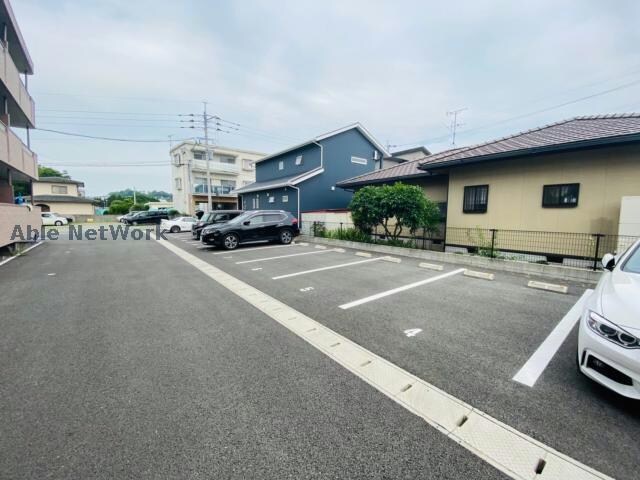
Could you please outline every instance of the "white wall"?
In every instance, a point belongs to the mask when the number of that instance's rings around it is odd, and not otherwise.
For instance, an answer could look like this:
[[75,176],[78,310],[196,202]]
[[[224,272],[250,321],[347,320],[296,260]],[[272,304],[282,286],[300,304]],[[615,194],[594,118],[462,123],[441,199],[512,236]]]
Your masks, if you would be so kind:
[[621,200],[620,216],[619,221],[618,235],[633,236],[640,236],[640,196],[624,196]]

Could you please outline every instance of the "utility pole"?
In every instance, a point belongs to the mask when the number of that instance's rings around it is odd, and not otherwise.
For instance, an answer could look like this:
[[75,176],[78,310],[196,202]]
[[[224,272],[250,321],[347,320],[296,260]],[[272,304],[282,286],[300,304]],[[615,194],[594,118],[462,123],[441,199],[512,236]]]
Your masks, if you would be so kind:
[[462,108],[455,110],[446,112],[446,116],[452,117],[450,124],[451,136],[452,134],[451,146],[455,146],[456,137],[456,133],[457,127],[464,125],[463,123],[458,123],[457,120],[459,114],[468,108]]
[[205,143],[206,156],[207,176],[207,192],[208,210],[209,212],[213,210],[212,200],[211,183],[210,158],[208,132],[207,102],[205,100],[203,103],[204,107],[203,114],[204,127]]
[[136,190],[134,185],[133,190],[133,204],[135,205],[137,204],[136,197]]

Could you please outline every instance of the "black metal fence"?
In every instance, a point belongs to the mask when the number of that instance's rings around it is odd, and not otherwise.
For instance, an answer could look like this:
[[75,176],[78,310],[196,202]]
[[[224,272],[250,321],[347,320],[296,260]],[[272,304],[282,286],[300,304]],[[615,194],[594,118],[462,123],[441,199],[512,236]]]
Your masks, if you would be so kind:
[[[640,237],[602,234],[514,230],[474,228],[442,227],[437,232],[430,232],[420,229],[412,233],[405,229],[393,240],[380,226],[366,233],[358,230],[350,223],[314,222],[306,233],[313,236],[391,245],[422,249],[474,255],[547,264],[559,264],[580,268],[588,268],[596,270],[601,267],[600,260],[605,253],[621,253],[634,243]],[[388,229],[393,233],[393,226]]]

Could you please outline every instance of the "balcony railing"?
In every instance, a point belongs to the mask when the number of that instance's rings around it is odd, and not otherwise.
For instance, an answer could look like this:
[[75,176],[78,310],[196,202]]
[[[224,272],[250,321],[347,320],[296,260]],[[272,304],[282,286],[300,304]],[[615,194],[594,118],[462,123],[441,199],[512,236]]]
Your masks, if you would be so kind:
[[28,92],[20,77],[20,73],[14,63],[6,47],[0,45],[0,78],[6,86],[15,101],[23,112],[28,121],[33,125],[35,124],[35,104]]
[[[238,164],[233,164],[220,162],[210,161],[210,171],[213,173],[239,174],[240,170]],[[207,171],[207,164],[206,160],[194,160],[192,166],[192,170]]]
[[0,161],[32,178],[37,179],[37,156],[29,149],[13,131],[0,121]]
[[[215,196],[235,196],[231,193],[235,187],[227,186],[212,186],[211,193]],[[193,191],[192,193],[196,194],[200,194],[207,195],[208,193],[206,184],[197,184],[193,186]]]

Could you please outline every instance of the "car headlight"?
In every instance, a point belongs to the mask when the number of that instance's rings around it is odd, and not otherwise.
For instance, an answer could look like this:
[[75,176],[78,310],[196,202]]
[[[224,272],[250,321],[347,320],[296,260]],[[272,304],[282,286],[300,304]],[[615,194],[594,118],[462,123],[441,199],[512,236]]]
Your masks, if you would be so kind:
[[624,348],[640,348],[640,339],[632,335],[595,312],[589,311],[587,319],[587,324],[592,331],[612,342],[615,343]]

